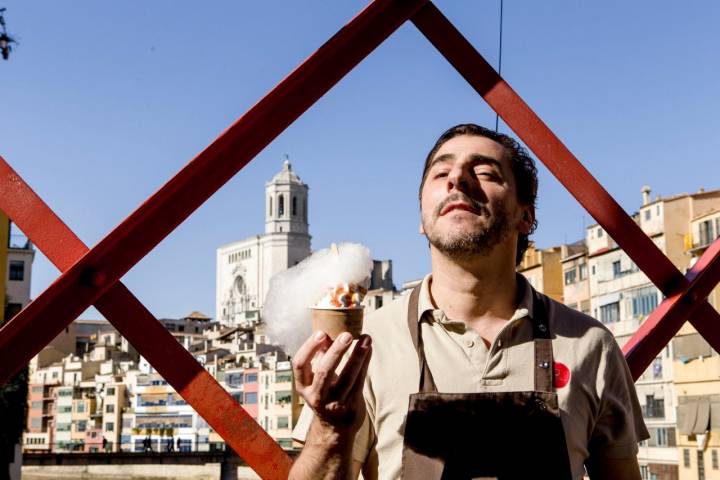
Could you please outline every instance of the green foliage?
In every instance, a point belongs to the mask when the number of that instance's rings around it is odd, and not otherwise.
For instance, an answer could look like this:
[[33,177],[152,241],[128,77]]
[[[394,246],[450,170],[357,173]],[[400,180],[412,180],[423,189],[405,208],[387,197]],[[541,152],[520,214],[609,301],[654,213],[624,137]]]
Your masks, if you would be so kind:
[[9,465],[12,460],[14,447],[20,442],[25,428],[27,415],[28,381],[28,370],[26,366],[5,385],[0,388],[0,479],[7,478]]

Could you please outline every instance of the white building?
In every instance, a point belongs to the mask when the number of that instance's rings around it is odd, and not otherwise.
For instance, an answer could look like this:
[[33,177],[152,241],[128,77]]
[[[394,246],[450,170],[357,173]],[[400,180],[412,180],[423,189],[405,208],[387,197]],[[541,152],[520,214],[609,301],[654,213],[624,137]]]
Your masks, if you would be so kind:
[[6,280],[5,319],[8,320],[14,316],[30,302],[30,296],[32,265],[34,259],[35,251],[32,243],[11,224],[9,238],[7,248],[7,263]]
[[256,323],[272,276],[297,264],[311,253],[311,237],[308,230],[308,186],[292,171],[290,163],[286,160],[281,171],[266,185],[265,220],[265,233],[222,246],[217,251],[216,288],[216,319],[222,324],[228,326],[247,326]]

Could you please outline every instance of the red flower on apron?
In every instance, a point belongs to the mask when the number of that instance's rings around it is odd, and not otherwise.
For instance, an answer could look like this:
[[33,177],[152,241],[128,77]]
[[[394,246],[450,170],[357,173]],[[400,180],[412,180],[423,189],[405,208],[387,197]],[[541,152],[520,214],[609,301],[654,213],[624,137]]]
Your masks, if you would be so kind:
[[554,374],[554,384],[555,388],[561,388],[565,387],[568,383],[570,379],[570,371],[568,367],[562,363],[557,362],[553,362]]

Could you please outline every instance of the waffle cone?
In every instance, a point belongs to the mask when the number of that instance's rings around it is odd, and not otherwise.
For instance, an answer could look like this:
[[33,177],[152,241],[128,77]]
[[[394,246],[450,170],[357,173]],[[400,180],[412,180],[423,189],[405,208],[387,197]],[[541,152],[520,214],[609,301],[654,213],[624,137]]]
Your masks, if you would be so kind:
[[348,332],[352,334],[353,338],[358,338],[361,333],[363,317],[363,308],[337,309],[329,309],[311,308],[312,328],[313,332],[319,331],[323,331],[329,335],[333,341],[341,332]]

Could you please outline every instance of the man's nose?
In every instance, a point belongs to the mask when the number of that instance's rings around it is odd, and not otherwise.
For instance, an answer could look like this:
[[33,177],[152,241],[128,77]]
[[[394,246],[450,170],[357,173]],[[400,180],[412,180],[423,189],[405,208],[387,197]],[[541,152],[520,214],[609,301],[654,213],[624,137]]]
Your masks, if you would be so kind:
[[470,185],[470,181],[468,173],[465,168],[459,166],[455,166],[449,171],[447,178],[447,189],[449,193],[453,190],[458,190],[464,192],[468,192]]

